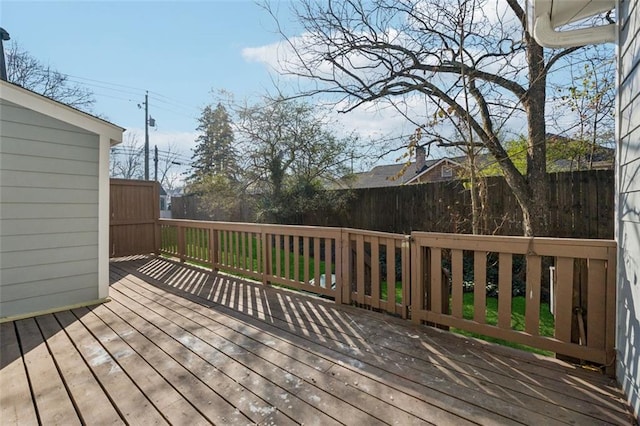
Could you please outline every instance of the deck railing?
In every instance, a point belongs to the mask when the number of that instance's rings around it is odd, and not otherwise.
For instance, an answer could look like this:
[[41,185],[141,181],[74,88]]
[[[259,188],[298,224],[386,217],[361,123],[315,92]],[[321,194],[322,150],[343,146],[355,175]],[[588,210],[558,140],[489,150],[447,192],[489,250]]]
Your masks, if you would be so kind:
[[338,228],[268,225],[244,223],[179,220],[163,220],[160,223],[162,242],[159,252],[179,258],[182,261],[190,261],[217,270],[221,270],[260,280],[264,283],[277,284],[334,298],[337,302],[342,303],[342,293],[336,290],[342,288],[342,230]]
[[[413,232],[412,237],[412,302],[411,317],[414,322],[426,322],[460,329],[610,366],[614,357],[615,307],[615,278],[616,246],[614,241],[546,238],[479,236]],[[487,287],[489,275],[497,286],[497,319],[487,319]],[[513,284],[523,280],[524,318],[515,318],[513,306]],[[473,304],[465,315],[463,301],[466,276],[472,279]],[[542,299],[547,301],[544,308],[553,315],[552,331],[541,327]],[[441,272],[443,263],[450,265],[450,282],[443,283]]]
[[[610,366],[614,355],[615,271],[615,241],[598,240],[481,236],[413,232],[411,236],[353,229],[160,219],[161,253],[220,270],[333,298],[338,303],[354,304],[361,307],[383,311],[440,327],[451,327]],[[553,312],[551,328],[542,326],[541,313],[549,314]],[[496,304],[494,317],[488,317],[488,302]],[[516,303],[524,303],[523,319],[514,308]],[[487,299],[487,288],[493,288],[491,300]],[[512,297],[519,285],[522,296]]]

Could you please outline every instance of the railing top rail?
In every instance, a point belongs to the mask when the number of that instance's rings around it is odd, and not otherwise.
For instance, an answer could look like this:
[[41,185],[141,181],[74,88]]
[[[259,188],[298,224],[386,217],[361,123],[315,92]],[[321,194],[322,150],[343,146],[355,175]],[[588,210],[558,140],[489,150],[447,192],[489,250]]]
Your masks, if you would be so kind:
[[385,238],[402,239],[402,240],[410,238],[410,236],[403,234],[391,233],[379,231],[365,230],[353,228],[341,228],[342,230],[351,234],[380,237]]
[[598,240],[538,237],[499,236],[481,235],[472,235],[418,232],[413,232],[412,237],[419,245],[449,249],[473,250],[495,252],[506,252],[516,254],[530,254],[542,256],[574,257],[579,258],[608,259],[611,253],[616,247],[616,242],[612,240]]
[[453,239],[468,241],[479,240],[486,240],[498,242],[504,242],[521,241],[528,242],[532,240],[538,243],[564,245],[568,246],[573,245],[600,247],[616,247],[616,240],[600,239],[583,239],[569,238],[547,237],[504,236],[488,235],[455,234],[451,233],[441,233],[431,232],[415,231],[410,234],[414,238],[419,237]]
[[263,232],[273,234],[282,234],[306,236],[326,237],[331,236],[333,237],[341,232],[341,228],[331,227],[304,226],[302,225],[289,225],[267,224],[239,222],[202,221],[183,219],[160,219],[159,224],[182,226],[189,226],[201,228],[224,230],[250,230],[256,232]]

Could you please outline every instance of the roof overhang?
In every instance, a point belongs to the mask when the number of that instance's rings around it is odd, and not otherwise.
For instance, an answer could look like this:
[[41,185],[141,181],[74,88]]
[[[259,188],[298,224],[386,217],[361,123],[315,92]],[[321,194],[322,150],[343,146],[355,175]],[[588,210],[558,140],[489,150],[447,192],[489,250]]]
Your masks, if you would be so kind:
[[527,0],[527,9],[529,31],[540,45],[553,48],[560,48],[612,42],[616,41],[616,24],[611,24],[575,29],[559,29],[559,28],[611,10],[616,9],[616,0]]
[[8,82],[0,80],[0,98],[45,115],[70,124],[92,133],[100,135],[109,139],[112,146],[122,142],[122,135],[125,129],[94,116],[81,111],[59,102]]

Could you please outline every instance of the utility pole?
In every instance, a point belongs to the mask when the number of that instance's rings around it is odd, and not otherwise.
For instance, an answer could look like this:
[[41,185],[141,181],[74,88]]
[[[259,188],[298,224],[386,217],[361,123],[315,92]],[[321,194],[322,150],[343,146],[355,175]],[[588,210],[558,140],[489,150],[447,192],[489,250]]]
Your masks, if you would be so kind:
[[145,160],[145,180],[149,181],[149,131],[148,127],[149,125],[148,102],[148,91],[146,91],[145,98],[145,144],[144,150]]
[[158,182],[158,149],[156,144],[154,147],[154,166],[155,164],[154,171],[154,181]]

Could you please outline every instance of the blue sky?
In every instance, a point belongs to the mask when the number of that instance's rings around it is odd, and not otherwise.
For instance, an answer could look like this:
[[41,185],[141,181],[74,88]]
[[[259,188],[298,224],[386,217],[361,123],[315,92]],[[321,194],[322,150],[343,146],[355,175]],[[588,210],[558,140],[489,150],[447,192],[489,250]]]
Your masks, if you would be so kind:
[[[150,114],[156,121],[157,127],[150,132],[150,143],[164,150],[170,143],[179,149],[186,164],[195,145],[197,119],[203,106],[215,101],[212,91],[223,89],[233,93],[236,99],[249,99],[274,90],[274,80],[294,87],[294,82],[269,71],[270,67],[276,67],[282,37],[276,32],[276,25],[271,16],[252,0],[215,0],[191,2],[139,1],[51,1],[39,2],[2,0],[0,4],[0,25],[10,33],[12,40],[41,61],[70,76],[71,81],[84,84],[94,92],[97,100],[93,111],[136,134],[141,142],[144,138],[144,111],[137,106],[143,102],[145,90],[150,92]],[[342,129],[359,133],[364,140],[412,134],[415,127],[394,111],[374,105],[362,107],[346,115],[335,116]],[[278,7],[279,18],[287,33],[294,38],[301,34],[299,27],[288,12],[291,1],[272,0]],[[424,100],[417,96],[407,105],[412,113],[427,117],[434,111],[425,109]],[[518,132],[525,128],[524,122],[516,116],[513,128]],[[392,163],[401,152],[394,152],[379,162]],[[391,143],[394,149],[402,145],[406,138]],[[487,3],[494,6],[504,0]]]
[[[254,96],[274,87],[265,64],[243,58],[243,49],[271,44],[280,40],[271,17],[252,1],[161,2],[157,1],[133,2],[102,1],[98,2],[36,2],[3,0],[0,6],[0,24],[22,48],[59,71],[71,75],[70,79],[87,85],[95,94],[97,101],[93,110],[123,127],[140,133],[144,125],[144,113],[136,105],[144,100],[144,90],[150,91],[150,115],[157,120],[158,129],[151,132],[151,144],[163,145],[170,141],[178,142],[188,157],[200,108],[213,100],[211,89],[226,89],[241,98]],[[286,11],[286,2],[281,8]]]

